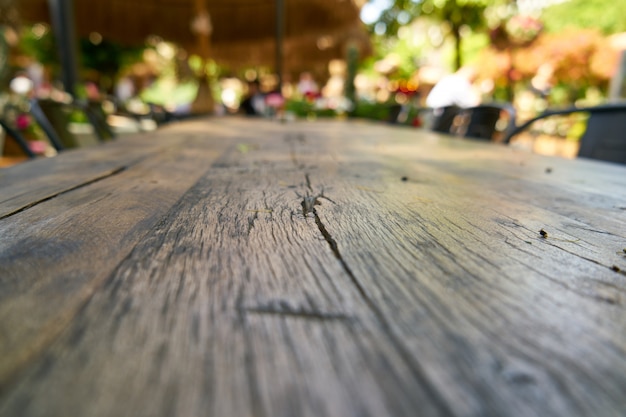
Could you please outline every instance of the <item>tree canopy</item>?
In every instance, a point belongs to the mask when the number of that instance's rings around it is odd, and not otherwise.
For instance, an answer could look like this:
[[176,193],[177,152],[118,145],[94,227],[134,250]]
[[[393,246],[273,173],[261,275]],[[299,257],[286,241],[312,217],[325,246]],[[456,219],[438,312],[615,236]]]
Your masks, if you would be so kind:
[[379,19],[372,27],[377,28],[383,28],[386,35],[395,35],[400,27],[415,18],[421,16],[426,16],[445,24],[449,30],[449,35],[454,39],[456,52],[455,57],[455,65],[458,69],[462,64],[462,28],[467,27],[474,31],[486,30],[487,26],[486,10],[490,7],[514,3],[514,0],[393,0],[388,8],[383,11]]
[[569,28],[588,29],[596,29],[605,34],[612,34],[626,31],[626,1],[622,0],[570,0],[566,2],[546,8],[542,14],[542,18],[548,31],[556,33],[561,32]]

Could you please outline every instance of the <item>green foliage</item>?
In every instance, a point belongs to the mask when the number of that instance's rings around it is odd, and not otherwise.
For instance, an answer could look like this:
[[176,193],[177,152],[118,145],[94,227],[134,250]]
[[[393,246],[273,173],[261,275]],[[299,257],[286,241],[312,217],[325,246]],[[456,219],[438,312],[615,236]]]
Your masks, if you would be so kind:
[[371,120],[384,121],[388,121],[391,109],[389,104],[384,103],[380,103],[363,101],[358,101],[355,106],[351,114],[352,117],[363,118]]
[[81,61],[83,68],[94,70],[106,75],[113,76],[124,66],[140,61],[144,47],[129,47],[120,45],[103,39],[101,42],[96,44],[87,39],[80,39],[80,51]]
[[460,67],[462,63],[461,57],[463,48],[462,43],[463,36],[461,34],[463,28],[467,26],[473,33],[487,29],[486,10],[490,7],[511,3],[512,0],[394,0],[389,8],[382,12],[378,22],[372,24],[372,29],[385,28],[385,34],[395,36],[403,25],[420,16],[426,16],[444,24],[448,30],[448,34],[454,39],[455,47],[455,66]]
[[484,27],[486,23],[485,16],[485,11],[487,7],[505,2],[508,0],[424,0],[420,1],[414,0],[394,0],[389,8],[383,11],[378,21],[374,23],[373,28],[378,23],[384,24],[386,34],[391,35],[397,34],[399,28],[413,19],[420,16],[427,16],[439,21],[447,23],[452,29],[461,27],[466,25],[474,29]]
[[59,65],[58,61],[56,45],[53,34],[49,29],[42,33],[37,33],[29,28],[24,28],[21,34],[20,41],[20,48],[26,55],[30,56],[43,65],[57,69]]
[[[143,47],[127,47],[105,40],[96,44],[86,39],[79,39],[78,50],[81,67],[88,70],[93,70],[112,78],[122,67],[141,61]],[[60,69],[56,43],[53,32],[48,28],[42,31],[33,30],[33,28],[25,27],[22,32],[20,40],[20,48],[27,55],[32,57],[43,65],[52,69],[53,73],[57,73]]]
[[335,117],[339,114],[333,109],[327,108],[316,108],[315,103],[308,100],[296,100],[292,99],[286,101],[285,106],[285,111],[293,113],[296,116],[300,118],[334,117]]
[[345,87],[345,93],[346,97],[354,102],[356,93],[354,82],[356,76],[358,63],[358,49],[353,46],[348,47],[347,60],[347,77]]
[[294,114],[299,117],[306,117],[314,112],[314,105],[310,101],[302,100],[287,100],[285,104],[285,110]]
[[[361,100],[357,100],[353,109],[350,113],[350,117],[362,118],[370,120],[381,121],[388,121],[390,114],[391,106],[386,103],[380,103]],[[285,110],[292,113],[298,117],[303,118],[330,117],[334,117],[338,116],[338,112],[332,109],[326,108],[317,108],[314,103],[306,100],[288,100],[285,105]]]
[[5,29],[1,24],[0,27],[0,85],[3,86],[5,79],[8,75],[8,63],[9,47],[6,41],[4,33]]
[[375,76],[379,74],[375,69],[375,64],[379,61],[392,56],[398,68],[391,74],[389,74],[389,79],[398,79],[403,80],[410,79],[420,65],[422,60],[434,48],[427,34],[433,23],[427,21],[422,19],[405,26],[399,32],[396,37],[392,37],[373,35],[372,40],[374,47],[374,55],[365,59],[360,66],[360,73],[371,76]]
[[475,63],[479,59],[480,55],[485,49],[489,47],[490,43],[488,35],[484,33],[472,33],[472,34],[464,38],[461,53],[464,59],[468,63]]
[[542,14],[542,18],[548,31],[556,33],[570,27],[575,28],[592,28],[600,30],[603,34],[611,34],[626,31],[626,1],[622,0],[571,0],[560,4],[552,6],[544,10]]
[[141,97],[144,102],[170,106],[168,105],[176,106],[192,102],[196,96],[198,88],[197,82],[193,81],[189,81],[182,83],[178,83],[176,80],[163,78],[156,81],[149,87],[142,91]]

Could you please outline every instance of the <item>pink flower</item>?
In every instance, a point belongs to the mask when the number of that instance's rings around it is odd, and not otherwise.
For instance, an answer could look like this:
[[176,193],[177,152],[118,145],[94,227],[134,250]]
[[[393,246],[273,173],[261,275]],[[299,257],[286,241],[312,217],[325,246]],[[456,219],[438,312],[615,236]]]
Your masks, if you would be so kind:
[[268,106],[277,108],[282,106],[284,103],[284,99],[281,94],[275,93],[270,93],[270,94],[266,96],[266,103]]
[[46,146],[45,142],[41,141],[29,141],[28,144],[29,148],[33,153],[38,154],[44,154],[46,150]]
[[30,125],[30,118],[25,114],[19,114],[16,119],[16,125],[19,130],[23,130],[27,129]]

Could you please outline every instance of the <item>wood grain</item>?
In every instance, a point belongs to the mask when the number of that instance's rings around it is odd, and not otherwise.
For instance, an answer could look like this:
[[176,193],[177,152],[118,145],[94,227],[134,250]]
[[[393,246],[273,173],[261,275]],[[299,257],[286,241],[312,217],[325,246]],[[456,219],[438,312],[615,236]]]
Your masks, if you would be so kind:
[[[89,181],[60,194],[55,198],[48,198],[0,221],[0,335],[0,387],[6,385],[20,368],[49,344],[67,325],[102,282],[145,234],[202,174],[195,164],[217,157],[221,145],[218,140],[211,150],[201,138],[188,138],[175,146],[170,144],[156,153],[151,149],[147,150],[149,158],[139,158],[125,169],[96,181]],[[75,155],[59,155],[59,165],[74,170]],[[21,177],[20,181],[30,185],[30,180]],[[66,166],[63,162],[66,158],[71,161]],[[119,155],[114,151],[112,159]]]
[[101,144],[93,148],[68,150],[57,158],[42,158],[5,169],[0,169],[0,219],[72,190],[104,179],[157,154],[167,152],[167,148],[178,147],[192,136],[207,136],[207,127],[211,128],[211,134],[219,137],[232,131],[224,128],[220,129],[202,121],[195,121],[182,126],[170,126],[157,131],[126,136],[117,141]]
[[[225,119],[206,124],[183,124],[163,133],[164,137],[186,134],[185,146],[154,155],[109,178],[63,194],[0,221],[0,235],[10,237],[0,243],[0,358],[8,357],[1,368],[0,416],[45,416],[321,416],[622,416],[626,408],[626,241],[626,167],[539,157],[507,148],[366,123],[300,123],[282,125],[269,122]],[[46,340],[40,339],[54,319],[62,323]],[[117,220],[104,213],[126,213]],[[25,245],[17,237],[33,239]],[[154,175],[161,184],[149,184]]]

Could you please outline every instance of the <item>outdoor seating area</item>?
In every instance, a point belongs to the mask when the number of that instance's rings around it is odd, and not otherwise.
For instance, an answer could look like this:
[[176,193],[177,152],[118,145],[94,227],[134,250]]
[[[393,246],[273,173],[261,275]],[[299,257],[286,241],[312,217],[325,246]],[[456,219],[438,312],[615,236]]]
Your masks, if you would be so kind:
[[426,0],[0,0],[0,417],[625,417],[626,412],[626,20],[607,12],[615,0],[476,1]]
[[490,141],[501,141],[515,128],[516,118],[516,111],[510,103],[495,102],[482,104],[474,107],[464,108],[454,105],[441,108],[419,108],[413,116],[426,122],[420,122],[421,127],[429,129],[433,131],[471,139],[480,139]]
[[504,140],[508,144],[515,135],[531,129],[534,124],[556,116],[579,114],[585,115],[584,132],[580,140],[580,148],[577,156],[619,163],[626,164],[626,103],[586,107],[577,107],[555,110],[547,110],[538,116],[516,127],[509,132]]
[[[22,156],[28,158],[34,158],[35,154],[31,150],[29,146],[27,141],[23,138],[21,134],[4,121],[0,119],[0,126],[2,129],[5,137],[4,142],[4,153],[8,153],[10,155],[18,156]],[[5,151],[8,147],[9,151]]]

